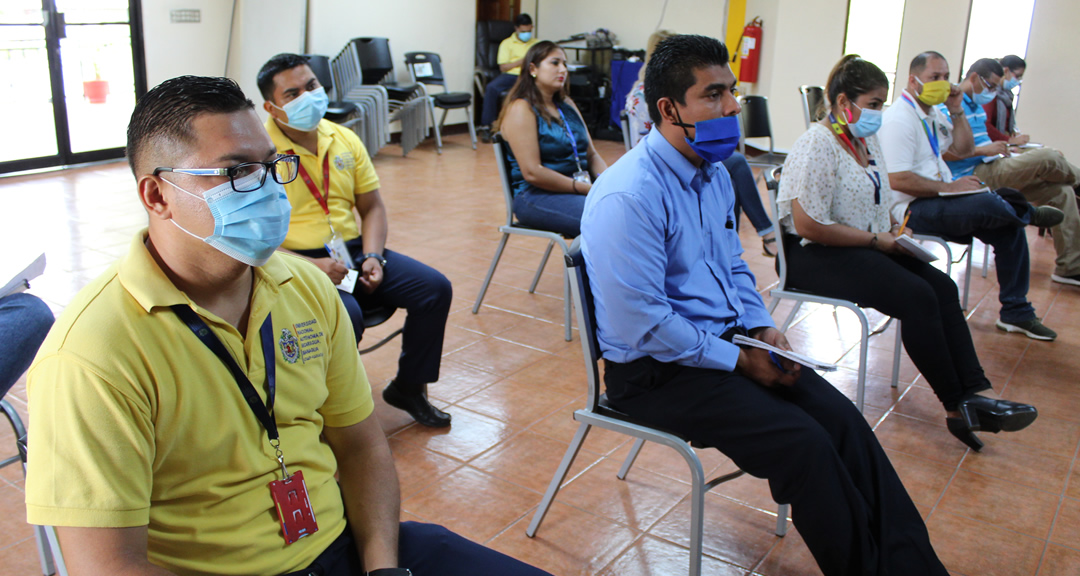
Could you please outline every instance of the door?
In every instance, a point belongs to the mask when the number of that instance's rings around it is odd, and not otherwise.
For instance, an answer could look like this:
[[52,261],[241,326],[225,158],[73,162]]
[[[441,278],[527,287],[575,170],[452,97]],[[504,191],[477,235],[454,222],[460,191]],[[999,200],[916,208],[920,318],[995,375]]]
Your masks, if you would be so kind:
[[4,0],[0,13],[0,101],[10,108],[5,112],[7,138],[0,139],[0,173],[119,158],[123,158],[127,124],[137,96],[145,94],[146,86],[138,0]]

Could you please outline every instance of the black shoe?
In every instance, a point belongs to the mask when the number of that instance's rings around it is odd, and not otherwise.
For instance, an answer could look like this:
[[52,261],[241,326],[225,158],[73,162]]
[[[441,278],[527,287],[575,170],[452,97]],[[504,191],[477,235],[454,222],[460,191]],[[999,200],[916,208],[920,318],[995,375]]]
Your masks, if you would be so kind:
[[1037,410],[1034,406],[977,395],[974,395],[960,402],[960,412],[967,414],[973,414],[977,425],[976,429],[987,432],[996,433],[1003,431],[1016,431],[1024,429],[1035,421],[1037,417]]
[[1049,206],[1040,206],[1033,208],[1032,214],[1030,220],[1029,225],[1042,228],[1048,228],[1059,225],[1064,219],[1064,212],[1056,208]]
[[983,442],[976,436],[972,427],[964,418],[952,418],[946,417],[948,431],[955,437],[968,446],[973,450],[977,452],[984,446]]
[[489,126],[479,126],[476,128],[478,136],[482,142],[487,143],[492,143],[492,135],[491,130]]
[[415,420],[423,426],[438,428],[451,426],[451,415],[433,407],[423,394],[413,395],[404,394],[395,386],[395,382],[391,381],[389,385],[382,392],[383,399],[389,405],[407,412]]

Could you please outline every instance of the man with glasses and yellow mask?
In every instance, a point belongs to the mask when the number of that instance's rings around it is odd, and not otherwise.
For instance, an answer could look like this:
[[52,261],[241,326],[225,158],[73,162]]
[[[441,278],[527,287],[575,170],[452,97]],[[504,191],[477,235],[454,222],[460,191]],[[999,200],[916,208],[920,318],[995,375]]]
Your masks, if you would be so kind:
[[1061,211],[1051,207],[1033,207],[1014,190],[1004,189],[992,191],[975,175],[954,178],[947,162],[971,156],[975,148],[972,131],[961,104],[965,93],[963,87],[950,84],[948,63],[940,53],[929,51],[918,55],[911,62],[906,88],[885,112],[879,138],[894,195],[891,209],[893,217],[916,232],[937,235],[965,243],[974,237],[994,248],[1001,307],[997,323],[998,329],[1025,334],[1032,339],[1052,341],[1057,334],[1042,324],[1027,296],[1031,264],[1024,226],[1055,226],[1064,218]]

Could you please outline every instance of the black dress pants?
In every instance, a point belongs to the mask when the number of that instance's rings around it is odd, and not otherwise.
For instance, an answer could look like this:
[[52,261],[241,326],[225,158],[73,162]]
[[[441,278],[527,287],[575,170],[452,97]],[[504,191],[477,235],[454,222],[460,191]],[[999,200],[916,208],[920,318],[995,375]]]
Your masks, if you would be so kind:
[[785,233],[784,240],[788,266],[788,282],[791,287],[818,295],[852,301],[860,306],[873,308],[901,321],[901,338],[910,358],[933,389],[946,410],[957,410],[959,402],[965,397],[991,387],[978,359],[968,325],[961,309],[957,286],[948,275],[929,264],[905,255],[889,255],[864,247],[833,247],[816,244],[801,246],[799,238]]
[[793,387],[766,388],[737,373],[662,363],[647,357],[625,364],[606,362],[605,381],[609,400],[619,411],[718,449],[748,474],[768,480],[774,500],[791,504],[793,521],[825,576],[915,575],[946,576],[947,572],[932,549],[926,526],[867,422],[848,399],[813,371],[805,368]]
[[[387,260],[383,280],[372,294],[363,294],[358,283],[355,293],[351,294],[338,290],[349,314],[358,344],[364,331],[362,306],[380,306],[387,305],[407,311],[402,337],[402,349],[395,383],[402,392],[415,395],[423,392],[425,384],[438,381],[446,323],[452,298],[451,282],[438,271],[405,255],[384,249],[383,256]],[[345,243],[354,262],[359,263],[363,253],[362,239],[358,237]],[[328,257],[325,248],[309,250],[295,250],[299,254],[314,258]]]

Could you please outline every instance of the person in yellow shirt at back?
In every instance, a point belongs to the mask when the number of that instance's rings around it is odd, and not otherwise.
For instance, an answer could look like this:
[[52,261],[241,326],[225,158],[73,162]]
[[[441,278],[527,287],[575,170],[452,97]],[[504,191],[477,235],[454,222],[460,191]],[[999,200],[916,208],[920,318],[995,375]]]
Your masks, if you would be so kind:
[[497,59],[501,74],[487,84],[484,97],[480,130],[485,136],[490,133],[490,127],[499,115],[500,95],[511,88],[518,78],[524,57],[530,47],[538,41],[533,34],[533,19],[527,14],[521,13],[514,20],[514,33],[502,41],[499,48]]

